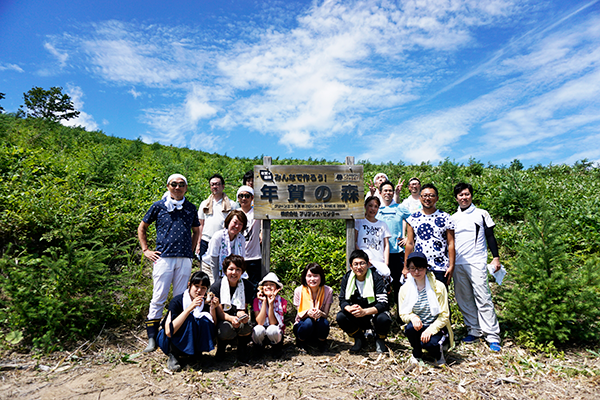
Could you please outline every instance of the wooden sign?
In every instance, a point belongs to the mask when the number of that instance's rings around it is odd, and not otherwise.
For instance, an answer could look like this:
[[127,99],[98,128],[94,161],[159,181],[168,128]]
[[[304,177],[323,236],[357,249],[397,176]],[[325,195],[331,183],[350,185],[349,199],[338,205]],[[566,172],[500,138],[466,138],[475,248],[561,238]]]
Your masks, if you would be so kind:
[[254,206],[255,218],[260,219],[355,219],[364,217],[364,198],[363,165],[335,165],[331,166],[307,165],[276,165],[260,166],[256,165],[254,169]]

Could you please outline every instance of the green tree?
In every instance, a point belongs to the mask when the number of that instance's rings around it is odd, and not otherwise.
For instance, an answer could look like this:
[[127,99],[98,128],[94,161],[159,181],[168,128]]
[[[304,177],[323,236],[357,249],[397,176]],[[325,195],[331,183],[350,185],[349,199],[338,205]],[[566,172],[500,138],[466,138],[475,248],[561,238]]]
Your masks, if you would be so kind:
[[520,246],[518,259],[512,268],[510,277],[511,283],[506,288],[504,294],[506,301],[504,308],[504,315],[521,333],[528,332],[534,341],[541,343],[560,343],[595,340],[600,334],[600,298],[598,294],[600,287],[600,261],[596,255],[590,255],[584,259],[568,252],[563,240],[564,232],[563,226],[566,222],[558,219],[547,211],[529,217],[526,240]]
[[[70,97],[66,94],[62,93],[62,87],[52,87],[48,90],[39,87],[35,87],[23,94],[25,104],[20,107],[18,115],[36,118],[40,118],[52,121],[68,120],[79,116],[80,112],[76,110]],[[24,106],[27,110],[23,110]]]

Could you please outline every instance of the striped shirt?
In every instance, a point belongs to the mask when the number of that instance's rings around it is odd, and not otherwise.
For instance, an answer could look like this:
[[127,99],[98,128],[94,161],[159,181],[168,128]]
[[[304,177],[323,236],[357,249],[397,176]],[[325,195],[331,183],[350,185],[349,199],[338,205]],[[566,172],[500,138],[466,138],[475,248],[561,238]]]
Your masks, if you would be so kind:
[[433,316],[431,313],[429,304],[426,292],[426,287],[419,291],[418,300],[413,307],[413,312],[418,315],[422,322],[424,326],[431,325],[437,318],[437,316]]

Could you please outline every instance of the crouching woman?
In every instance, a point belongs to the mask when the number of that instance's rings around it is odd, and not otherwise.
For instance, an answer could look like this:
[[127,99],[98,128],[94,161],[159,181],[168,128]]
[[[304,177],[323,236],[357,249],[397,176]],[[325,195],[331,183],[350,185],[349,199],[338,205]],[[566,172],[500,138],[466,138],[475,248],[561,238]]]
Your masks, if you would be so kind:
[[257,297],[254,299],[253,308],[256,318],[256,326],[253,328],[252,339],[255,344],[262,347],[268,344],[272,345],[274,356],[278,358],[282,351],[285,325],[284,320],[284,315],[287,310],[287,301],[277,293],[284,287],[275,273],[269,272],[259,283]]
[[362,349],[365,330],[374,329],[376,336],[376,351],[382,353],[386,351],[385,338],[389,332],[392,321],[388,311],[389,307],[387,293],[383,279],[374,267],[369,268],[369,256],[362,250],[354,250],[349,258],[351,269],[342,277],[339,300],[341,310],[337,315],[336,320],[341,329],[354,338],[355,344],[350,348],[350,352],[357,352]]
[[445,285],[436,279],[432,272],[427,271],[428,265],[426,256],[420,252],[413,252],[407,258],[407,268],[409,272],[406,283],[402,286],[398,296],[399,312],[400,318],[406,323],[405,334],[413,348],[411,362],[416,364],[421,360],[423,350],[427,350],[434,358],[437,365],[445,365],[444,349],[454,345],[453,334],[449,318],[448,296]]
[[198,356],[203,352],[209,352],[214,348],[216,311],[218,304],[218,297],[207,301],[205,298],[210,282],[208,275],[202,271],[198,271],[191,276],[187,288],[184,293],[174,297],[169,304],[169,310],[162,322],[163,329],[159,331],[157,338],[158,345],[165,354],[169,356],[167,364],[168,369],[172,371],[178,371],[181,367],[178,359],[183,356]]
[[330,328],[329,322],[327,318],[333,299],[333,289],[325,284],[325,273],[322,267],[317,263],[309,263],[305,268],[301,276],[302,285],[295,289],[293,301],[298,310],[293,329],[299,347],[305,348],[309,342],[315,343],[321,352],[327,351],[327,338],[329,334]]

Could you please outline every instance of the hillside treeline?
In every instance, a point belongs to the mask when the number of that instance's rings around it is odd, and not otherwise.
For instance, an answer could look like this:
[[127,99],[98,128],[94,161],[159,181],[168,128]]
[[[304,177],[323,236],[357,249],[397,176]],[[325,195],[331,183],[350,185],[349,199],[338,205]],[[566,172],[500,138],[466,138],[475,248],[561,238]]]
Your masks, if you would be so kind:
[[[0,114],[0,292],[1,346],[15,345],[50,350],[71,341],[94,336],[105,326],[121,323],[134,324],[143,319],[151,294],[150,265],[142,257],[136,236],[136,228],[149,206],[163,195],[167,176],[176,172],[184,174],[189,182],[187,198],[197,205],[210,194],[208,179],[214,173],[221,173],[226,179],[225,193],[233,199],[245,172],[262,162],[262,156],[253,159],[235,158],[193,150],[118,138],[38,119],[25,119]],[[434,182],[440,191],[439,208],[452,214],[457,207],[451,189],[460,181],[470,182],[475,188],[474,204],[488,210],[495,221],[501,259],[509,272],[509,281],[503,285],[497,305],[501,320],[508,334],[546,343],[593,339],[599,333],[600,303],[600,168],[585,160],[569,165],[539,165],[525,169],[517,159],[508,166],[485,165],[473,158],[465,166],[448,159],[438,164],[406,165],[402,163],[373,164],[363,160],[366,184],[379,172],[384,172],[393,180],[419,177],[423,183]],[[345,270],[345,221],[273,221],[271,266],[289,287],[298,282],[301,269],[309,262],[318,261],[326,268],[328,283],[336,288]],[[273,159],[273,164],[336,164],[325,160]]]

